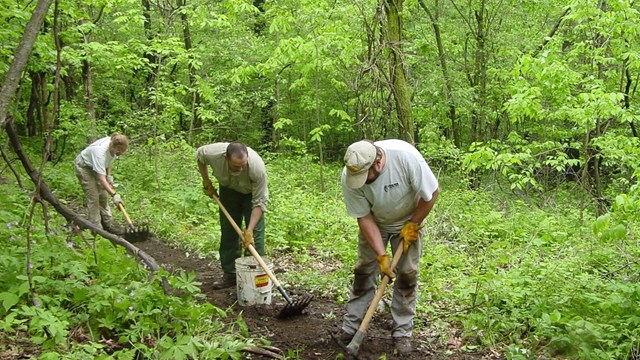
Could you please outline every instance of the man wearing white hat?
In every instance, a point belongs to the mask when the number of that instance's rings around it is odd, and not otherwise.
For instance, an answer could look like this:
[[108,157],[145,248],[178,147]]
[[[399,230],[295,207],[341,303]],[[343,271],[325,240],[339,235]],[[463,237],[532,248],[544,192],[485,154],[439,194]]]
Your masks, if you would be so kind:
[[[406,355],[412,351],[411,339],[416,307],[417,283],[419,276],[419,261],[422,254],[424,231],[421,225],[432,209],[439,193],[438,182],[425,160],[415,147],[403,140],[385,140],[374,142],[363,140],[349,145],[344,158],[345,166],[342,173],[342,186],[347,213],[356,218],[359,225],[358,260],[354,270],[354,281],[343,320],[341,339],[345,344],[350,342],[361,323],[365,313],[374,296],[378,275],[383,272],[392,278],[396,276],[391,307],[393,322],[392,334],[397,352]],[[403,244],[403,254],[394,272],[390,270],[390,261],[385,248],[390,242],[393,253],[399,244]]]

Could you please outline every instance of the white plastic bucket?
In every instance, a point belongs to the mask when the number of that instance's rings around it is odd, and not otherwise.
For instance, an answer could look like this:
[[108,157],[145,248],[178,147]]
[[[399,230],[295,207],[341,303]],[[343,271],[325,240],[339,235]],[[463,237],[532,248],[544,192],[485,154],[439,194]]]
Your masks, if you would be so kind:
[[[240,306],[249,306],[259,304],[271,304],[271,293],[273,285],[272,281],[264,270],[253,256],[239,257],[235,260],[235,264],[237,285],[237,298]],[[262,257],[269,270],[273,270],[273,264],[269,259]]]

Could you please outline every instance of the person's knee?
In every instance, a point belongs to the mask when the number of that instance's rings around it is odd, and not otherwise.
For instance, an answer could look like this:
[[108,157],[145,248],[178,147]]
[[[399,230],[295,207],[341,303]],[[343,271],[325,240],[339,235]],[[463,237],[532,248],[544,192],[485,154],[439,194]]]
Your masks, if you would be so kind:
[[370,280],[370,274],[356,271],[354,274],[353,293],[355,296],[359,296],[365,293],[373,288],[373,285]]
[[402,272],[398,274],[396,280],[398,289],[403,290],[412,290],[416,288],[418,274],[417,270],[412,270],[408,272]]

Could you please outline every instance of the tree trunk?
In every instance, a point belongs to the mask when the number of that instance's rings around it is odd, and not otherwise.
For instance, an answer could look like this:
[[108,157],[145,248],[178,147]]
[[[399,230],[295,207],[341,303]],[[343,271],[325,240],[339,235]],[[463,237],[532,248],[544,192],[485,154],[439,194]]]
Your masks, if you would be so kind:
[[389,51],[389,68],[391,91],[394,99],[401,132],[400,137],[410,143],[414,144],[415,134],[415,128],[412,116],[411,93],[406,80],[406,74],[404,64],[402,45],[402,18],[403,0],[388,0],[385,7],[385,11],[387,18],[386,28],[387,30],[387,44]]
[[[152,28],[151,5],[149,0],[142,0],[142,7],[144,22],[143,21],[144,32],[148,45],[153,41],[155,37]],[[149,67],[146,78],[146,82],[147,88],[151,88],[155,80],[155,70],[154,70],[157,60],[156,55],[148,51],[144,51],[143,57],[148,61]],[[144,105],[148,104],[149,100],[150,99],[146,98],[141,101]]]
[[[89,123],[89,131],[87,135],[87,143],[92,143],[97,137],[96,119],[95,110],[95,105],[93,97],[92,76],[92,71],[91,66],[87,58],[82,59],[82,71],[84,87],[84,96],[87,120]],[[88,44],[88,40],[86,36],[84,36],[84,42],[86,46]]]
[[446,59],[446,55],[443,44],[441,34],[441,30],[439,24],[439,4],[437,0],[435,2],[435,11],[432,13],[426,5],[424,0],[419,0],[419,4],[427,14],[430,19],[434,32],[436,43],[438,50],[438,57],[443,75],[446,99],[448,106],[448,118],[450,122],[450,127],[445,129],[444,134],[447,139],[453,136],[454,144],[457,148],[461,148],[461,127],[456,115],[456,109],[455,102],[453,98],[453,84],[449,73]]
[[486,120],[487,90],[487,70],[486,47],[485,20],[485,1],[482,0],[480,9],[475,12],[475,16],[477,28],[475,36],[476,43],[475,60],[475,68],[474,75],[476,87],[476,108],[473,126],[473,137],[472,141],[481,140],[486,140],[486,130],[485,126]]
[[28,60],[37,36],[42,25],[45,17],[53,0],[39,0],[34,10],[30,19],[25,28],[23,37],[16,50],[14,55],[14,59],[9,68],[5,76],[5,80],[0,88],[0,129],[4,128],[6,124],[7,115],[10,102],[14,95],[18,85],[19,80]]
[[[192,134],[201,132],[202,128],[202,121],[199,115],[199,110],[201,103],[200,95],[197,89],[196,69],[190,61],[188,66],[189,72],[189,87],[192,97],[192,102],[191,106],[192,110],[192,117],[189,131],[188,142],[192,144]],[[185,49],[188,54],[190,54],[192,49],[192,43],[190,31],[190,26],[187,12],[186,11],[186,0],[178,0],[178,7],[183,11],[180,11],[180,15],[183,28],[183,34]]]
[[29,104],[27,111],[26,124],[26,134],[30,137],[34,136],[42,132],[43,128],[45,102],[48,92],[46,84],[46,74],[43,72],[29,72],[31,80],[31,92]]

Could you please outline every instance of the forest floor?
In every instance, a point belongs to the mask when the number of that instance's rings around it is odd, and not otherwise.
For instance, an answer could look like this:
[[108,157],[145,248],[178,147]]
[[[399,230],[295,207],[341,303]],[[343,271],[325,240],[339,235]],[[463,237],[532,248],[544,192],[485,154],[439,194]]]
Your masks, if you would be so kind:
[[[346,350],[330,334],[339,334],[340,325],[345,306],[337,303],[335,299],[319,297],[306,290],[293,287],[284,287],[294,301],[310,295],[314,295],[313,300],[301,315],[284,320],[277,319],[277,314],[287,304],[278,291],[273,287],[271,305],[261,304],[242,307],[237,304],[236,287],[222,290],[213,290],[212,285],[222,274],[218,261],[200,258],[168,244],[164,241],[153,238],[135,245],[156,259],[159,264],[174,270],[181,269],[188,272],[195,272],[197,281],[201,282],[201,290],[206,296],[207,300],[217,307],[227,311],[230,322],[234,322],[240,313],[247,325],[250,337],[268,339],[272,346],[291,356],[296,353],[299,359],[309,360],[318,359],[345,359]],[[390,335],[391,323],[389,311],[375,314],[370,324],[358,353],[358,359],[401,359],[411,360],[438,359],[473,360],[501,359],[504,357],[494,352],[475,353],[461,352],[458,341],[453,340],[444,345],[439,343],[436,334],[415,333],[412,339],[413,353],[402,357],[394,353],[393,341]],[[273,272],[277,275],[287,271],[274,261]],[[251,359],[268,359],[266,356],[251,354]],[[288,352],[289,348],[295,352]]]

